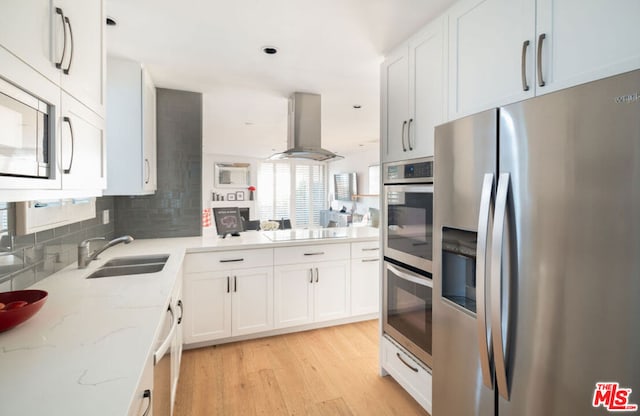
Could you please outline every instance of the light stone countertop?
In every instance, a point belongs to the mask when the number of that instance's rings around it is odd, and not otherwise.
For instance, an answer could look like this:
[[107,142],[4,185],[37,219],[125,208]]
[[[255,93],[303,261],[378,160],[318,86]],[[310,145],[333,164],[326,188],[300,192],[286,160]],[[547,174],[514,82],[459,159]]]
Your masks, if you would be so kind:
[[[380,230],[367,227],[334,230],[348,230],[345,237],[314,240],[301,240],[274,242],[262,232],[247,232],[238,237],[219,238],[215,236],[137,240],[128,245],[121,244],[107,250],[85,270],[78,270],[74,264],[33,285],[30,289],[46,290],[49,294],[46,303],[36,315],[22,325],[0,334],[0,414],[68,416],[123,416],[127,414],[148,357],[157,347],[156,340],[173,287],[180,272],[185,253],[195,252],[218,251],[377,240]],[[90,279],[84,278],[112,257],[142,255],[169,254],[169,259],[161,273]]]

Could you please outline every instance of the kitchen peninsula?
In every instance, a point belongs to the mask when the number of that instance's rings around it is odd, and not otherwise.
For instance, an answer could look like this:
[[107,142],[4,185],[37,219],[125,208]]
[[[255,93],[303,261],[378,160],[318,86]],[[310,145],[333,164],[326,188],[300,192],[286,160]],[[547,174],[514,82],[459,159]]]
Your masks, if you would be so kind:
[[[50,293],[47,302],[38,314],[20,326],[0,334],[0,367],[11,380],[0,392],[3,412],[24,414],[105,415],[141,414],[150,401],[144,392],[153,388],[153,356],[161,336],[168,305],[175,304],[181,285],[183,289],[185,347],[189,348],[368,319],[377,317],[379,281],[378,229],[364,228],[333,229],[334,235],[294,234],[299,239],[269,239],[283,233],[246,232],[234,238],[197,237],[139,240],[109,249],[86,269],[80,271],[74,264],[32,286]],[[91,279],[85,278],[114,257],[170,254],[162,272]]]

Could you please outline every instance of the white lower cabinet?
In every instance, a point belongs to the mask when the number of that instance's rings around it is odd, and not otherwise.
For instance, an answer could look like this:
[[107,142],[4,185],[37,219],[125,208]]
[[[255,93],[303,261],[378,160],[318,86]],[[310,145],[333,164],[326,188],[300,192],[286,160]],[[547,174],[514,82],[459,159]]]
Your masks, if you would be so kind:
[[178,320],[171,348],[171,390],[172,410],[176,399],[177,388],[180,372],[180,368],[183,345],[183,333],[184,311],[184,304],[182,300],[182,276],[179,276],[173,291],[172,298],[172,304]]
[[153,356],[151,353],[146,362],[145,367],[134,396],[133,400],[129,409],[128,416],[152,416],[153,413],[151,407],[152,407],[153,381]]
[[273,267],[261,267],[249,269],[233,269],[205,272],[189,273],[185,274],[184,289],[185,329],[184,340],[186,344],[202,342],[250,333],[266,331],[273,328]]
[[359,315],[379,312],[380,308],[380,262],[378,257],[369,258],[352,259],[351,264],[351,311],[352,315]]
[[349,269],[347,261],[330,261],[328,262],[310,263],[275,266],[275,328],[281,328],[348,317],[350,313],[349,296]]
[[432,413],[432,376],[430,372],[402,349],[386,338],[382,337],[381,347],[382,361],[382,366],[427,412]]

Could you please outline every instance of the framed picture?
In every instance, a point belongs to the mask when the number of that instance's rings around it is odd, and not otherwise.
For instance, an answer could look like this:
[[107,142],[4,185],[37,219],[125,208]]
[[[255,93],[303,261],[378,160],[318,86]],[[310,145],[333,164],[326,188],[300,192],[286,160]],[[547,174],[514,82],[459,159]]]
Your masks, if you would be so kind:
[[235,196],[237,201],[244,201],[244,191],[237,191]]
[[236,199],[236,194],[234,193],[228,193],[227,196],[227,201],[235,201]]

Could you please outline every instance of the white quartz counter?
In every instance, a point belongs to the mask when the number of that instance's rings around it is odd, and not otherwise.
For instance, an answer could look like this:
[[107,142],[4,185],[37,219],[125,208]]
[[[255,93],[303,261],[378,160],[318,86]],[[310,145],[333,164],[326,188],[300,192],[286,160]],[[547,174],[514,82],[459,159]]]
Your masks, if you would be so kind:
[[[106,251],[86,269],[78,270],[75,264],[39,282],[30,288],[46,290],[49,294],[46,304],[36,315],[22,325],[0,334],[0,414],[71,416],[115,416],[127,414],[149,354],[156,348],[155,340],[186,252],[218,251],[298,245],[308,245],[373,240],[378,239],[378,230],[364,227],[347,229],[346,235],[340,238],[310,239],[274,242],[260,232],[247,232],[238,237],[219,238],[215,236],[161,239],[137,240],[128,245],[118,245]],[[113,257],[163,253],[171,255],[162,271],[154,274],[85,279],[87,275]]]

